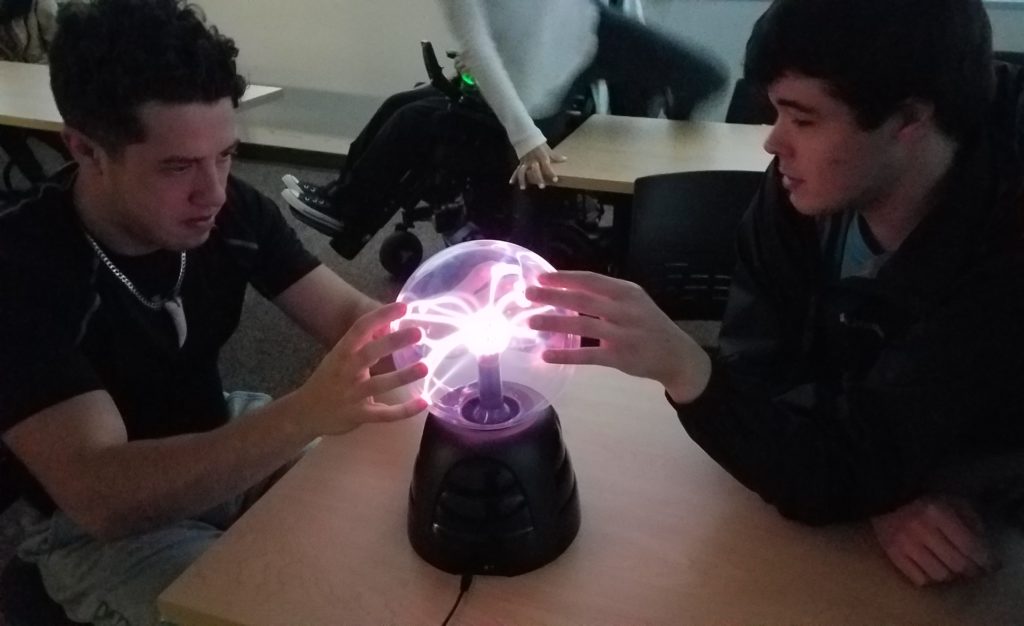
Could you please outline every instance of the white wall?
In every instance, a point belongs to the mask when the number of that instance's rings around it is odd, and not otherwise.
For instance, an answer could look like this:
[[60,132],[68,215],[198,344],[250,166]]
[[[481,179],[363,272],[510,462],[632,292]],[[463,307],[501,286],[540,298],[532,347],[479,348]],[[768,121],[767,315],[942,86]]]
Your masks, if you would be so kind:
[[[742,72],[742,63],[745,46],[753,25],[770,3],[765,0],[646,0],[644,4],[646,21],[650,25],[678,36],[688,43],[702,47],[726,63],[730,73],[730,85]],[[703,109],[696,112],[695,117],[714,120],[723,120],[732,89],[726,89],[715,101],[709,102]]]
[[[659,25],[688,39],[706,45],[738,69],[741,65],[743,48],[754,22],[770,3],[766,0],[645,0],[648,22]],[[1024,50],[1024,0],[999,0],[985,3],[993,26],[994,45],[995,49]]]
[[[687,39],[707,47],[719,55],[736,71],[740,71],[745,43],[755,21],[770,3],[766,0],[646,0],[645,5],[649,23],[658,25]],[[1008,50],[1024,50],[1024,3],[1017,6],[1004,0],[1000,2],[986,3],[993,28],[994,48]]]
[[[254,81],[290,87],[301,87],[382,97],[407,88],[424,77],[417,41],[432,38],[439,53],[453,45],[435,0],[300,0],[291,3],[278,0],[198,0],[212,22],[237,41],[241,50],[240,63],[248,78]],[[725,61],[735,77],[740,73],[744,46],[754,21],[768,5],[767,0],[644,0],[648,22],[702,46]],[[989,4],[996,49],[1024,50],[1024,5],[1015,6],[1004,1]],[[711,105],[700,117],[719,120],[724,113],[724,100]]]
[[418,42],[422,39],[432,39],[439,55],[452,46],[452,38],[448,33],[435,0],[298,0],[290,2],[278,0],[195,0],[205,11],[210,22],[235,39],[240,49],[241,70],[251,81],[288,87],[300,87],[367,95],[384,96],[409,88],[417,81],[425,80]]
[[1017,6],[1010,6],[1007,2],[1000,5],[989,7],[989,13],[993,28],[994,48],[1002,50],[1024,51],[1024,4]]
[[[745,44],[755,21],[769,5],[769,0],[645,0],[644,4],[648,23],[664,29],[709,50],[727,63],[733,80],[741,75]],[[1012,50],[1024,50],[1024,3],[1014,6],[1004,1],[986,3],[992,24],[995,49]],[[729,94],[723,94],[717,102],[710,103],[698,116],[707,119],[723,119]]]

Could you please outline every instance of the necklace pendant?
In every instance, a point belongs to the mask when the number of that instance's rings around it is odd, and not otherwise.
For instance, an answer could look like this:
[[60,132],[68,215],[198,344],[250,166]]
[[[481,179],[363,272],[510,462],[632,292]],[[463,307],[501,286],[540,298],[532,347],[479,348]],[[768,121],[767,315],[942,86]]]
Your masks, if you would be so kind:
[[181,296],[179,295],[163,303],[163,307],[170,316],[176,332],[178,340],[178,347],[182,348],[187,337],[187,325]]

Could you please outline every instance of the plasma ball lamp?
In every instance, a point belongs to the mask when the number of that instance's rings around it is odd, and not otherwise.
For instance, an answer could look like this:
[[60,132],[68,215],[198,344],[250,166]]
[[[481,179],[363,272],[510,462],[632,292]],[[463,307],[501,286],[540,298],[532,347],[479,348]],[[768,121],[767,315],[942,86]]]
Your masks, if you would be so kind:
[[447,572],[514,575],[535,569],[558,557],[574,539],[581,521],[575,477],[562,437],[559,419],[550,402],[563,390],[573,367],[546,363],[540,356],[546,350],[579,347],[579,337],[529,329],[528,318],[540,313],[575,314],[564,309],[532,303],[525,296],[526,287],[537,284],[537,275],[555,270],[541,256],[514,244],[497,241],[471,241],[448,248],[427,260],[409,279],[397,299],[407,304],[406,315],[392,324],[393,331],[413,324],[423,330],[420,342],[393,355],[399,369],[420,360],[428,367],[428,375],[412,387],[430,406],[410,487],[408,530],[413,548],[427,561]]

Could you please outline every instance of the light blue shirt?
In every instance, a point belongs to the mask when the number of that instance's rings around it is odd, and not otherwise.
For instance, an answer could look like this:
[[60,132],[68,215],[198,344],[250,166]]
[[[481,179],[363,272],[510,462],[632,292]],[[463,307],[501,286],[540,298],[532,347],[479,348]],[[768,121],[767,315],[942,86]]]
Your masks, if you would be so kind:
[[844,244],[842,248],[842,261],[840,279],[855,276],[869,278],[874,278],[883,264],[889,258],[889,253],[884,252],[871,233],[866,220],[858,213],[854,218],[850,220]]

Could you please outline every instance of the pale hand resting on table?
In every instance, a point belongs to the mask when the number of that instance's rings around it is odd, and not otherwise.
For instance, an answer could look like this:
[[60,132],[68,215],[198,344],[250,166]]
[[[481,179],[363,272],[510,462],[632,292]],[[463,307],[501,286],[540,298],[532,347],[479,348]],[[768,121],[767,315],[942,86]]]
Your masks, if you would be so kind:
[[543,189],[548,182],[558,182],[558,177],[552,167],[552,163],[560,163],[568,160],[565,156],[555,153],[546,143],[542,143],[522,156],[518,165],[509,181],[510,184],[518,184],[520,189],[525,189],[528,184],[533,184]]
[[926,496],[913,501],[889,513],[872,518],[871,523],[878,541],[892,563],[916,585],[920,586],[959,579],[976,577],[997,567],[986,540],[980,518],[966,501],[938,496]]
[[[519,188],[525,190],[528,184],[533,184],[543,189],[548,182],[557,182],[558,178],[551,166],[552,163],[560,163],[566,161],[567,157],[553,152],[546,142],[537,146],[526,153],[520,158],[520,162],[514,171],[509,181],[509,185],[518,184]],[[453,61],[458,74],[464,74],[470,71],[468,66],[464,62],[461,55],[457,55]]]
[[600,339],[600,346],[570,350],[549,350],[542,355],[546,362],[566,364],[597,364],[615,368],[631,375],[653,379],[663,385],[673,399],[679,403],[691,402],[702,394],[710,378],[711,362],[705,351],[664,313],[639,286],[633,283],[589,272],[557,272],[539,276],[540,287],[528,287],[526,294],[530,300],[579,312],[582,316],[564,316],[552,314],[539,314],[531,318],[530,327],[536,330],[565,333]]
[[359,318],[323,360],[307,381],[294,394],[302,407],[301,412],[308,417],[311,436],[344,434],[365,423],[394,421],[414,416],[426,408],[426,402],[420,397],[393,405],[379,402],[373,399],[426,376],[427,368],[424,363],[416,363],[400,370],[375,373],[369,370],[380,361],[384,360],[397,350],[414,344],[420,339],[421,331],[414,327],[408,327],[396,332],[390,332],[390,323],[405,315],[405,303],[394,303],[382,307]]

